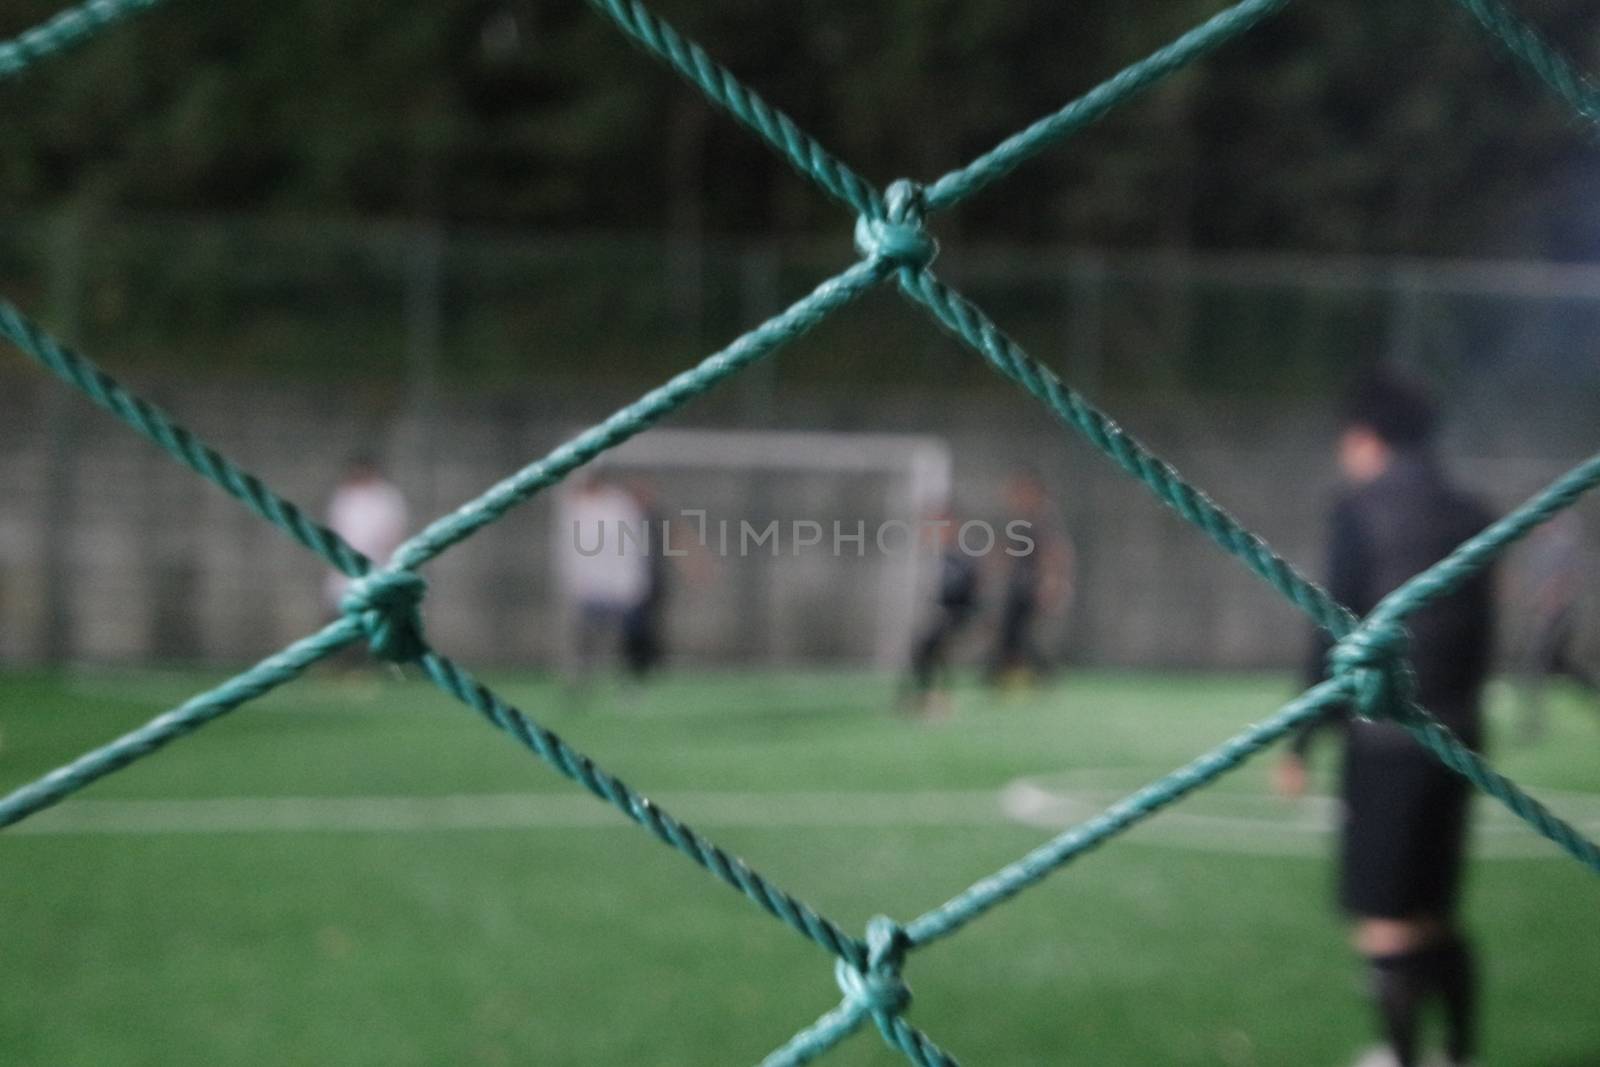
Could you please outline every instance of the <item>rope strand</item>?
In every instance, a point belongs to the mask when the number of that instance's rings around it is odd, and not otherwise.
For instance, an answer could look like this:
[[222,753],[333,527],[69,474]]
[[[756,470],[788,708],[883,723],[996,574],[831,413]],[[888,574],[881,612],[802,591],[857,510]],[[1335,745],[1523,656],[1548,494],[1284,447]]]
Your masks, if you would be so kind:
[[6,41],[0,41],[0,83],[18,77],[39,62],[86,41],[105,29],[158,4],[162,0],[87,0],[83,4],[62,11],[48,20]]
[[[900,973],[910,952],[949,935],[1086,853],[1220,777],[1332,704],[1355,700],[1365,714],[1397,720],[1442,761],[1598,874],[1600,848],[1489,765],[1411,699],[1403,619],[1480,571],[1522,537],[1600,483],[1600,455],[1593,456],[1389,596],[1364,620],[1358,620],[1212,500],[1011,340],[981,309],[931,273],[938,245],[923,227],[926,215],[968,199],[1030,158],[1255,26],[1289,0],[1243,0],[929,186],[901,179],[884,194],[638,0],[587,0],[636,44],[661,59],[856,216],[855,239],[863,258],[778,315],[422,530],[382,570],[307,515],[0,299],[0,337],[355,581],[341,605],[344,617],[124,736],[0,798],[0,827],[14,824],[298,676],[320,659],[364,637],[376,658],[418,666],[431,681],[568,777],[837,959],[834,973],[845,999],[763,1061],[763,1067],[791,1067],[810,1062],[873,1020],[885,1043],[918,1067],[955,1067],[957,1061],[904,1018],[912,996]],[[1153,494],[1334,635],[1332,674],[1269,717],[975,884],[903,928],[885,917],[873,920],[863,941],[660,808],[426,645],[419,608],[427,584],[415,570],[595,457],[643,431],[714,385],[798,337],[892,275],[906,296]],[[1600,89],[1501,0],[1456,0],[1583,119],[1600,122]],[[0,83],[160,1],[155,0],[88,0],[0,45]]]

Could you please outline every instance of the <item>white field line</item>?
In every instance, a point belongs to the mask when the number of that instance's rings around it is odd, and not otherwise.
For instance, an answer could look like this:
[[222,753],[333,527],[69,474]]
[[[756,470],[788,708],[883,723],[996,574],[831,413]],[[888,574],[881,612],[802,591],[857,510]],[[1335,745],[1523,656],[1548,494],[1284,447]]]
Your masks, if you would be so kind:
[[[19,823],[0,836],[235,834],[270,832],[399,832],[625,828],[630,824],[616,810],[581,791],[559,793],[464,794],[439,796],[261,797],[186,799],[75,799]],[[1019,779],[998,790],[933,790],[906,792],[680,792],[660,796],[660,805],[697,829],[800,829],[989,828],[1018,824],[1053,833],[1097,814],[1122,795],[1101,783],[1090,789],[1059,788],[1037,780]],[[1327,853],[1338,813],[1335,800],[1313,797],[1290,806],[1259,795],[1219,794],[1210,802],[1203,795],[1178,804],[1130,833],[1130,841],[1145,845],[1218,853],[1316,857]],[[1478,805],[1474,854],[1486,858],[1559,858],[1560,853],[1493,804]],[[1600,794],[1543,792],[1541,796],[1591,836],[1600,834]]]
[[[1266,855],[1324,855],[1340,819],[1340,804],[1336,797],[1312,796],[1292,803],[1259,794],[1202,793],[1178,802],[1131,832],[1131,841],[1195,851]],[[1022,778],[1009,783],[1001,793],[1003,807],[1015,821],[1054,832],[1092,817],[1127,793],[1106,788],[1101,772],[1081,771],[1062,776],[1058,781]],[[1499,805],[1483,799],[1476,800],[1471,826],[1473,837],[1472,856],[1499,859],[1558,858],[1564,854]],[[1537,797],[1591,838],[1600,837],[1600,794],[1536,789]],[[1073,779],[1082,782],[1103,779],[1092,787],[1074,788]]]
[[[559,793],[466,794],[431,797],[249,797],[167,800],[73,800],[21,822],[7,832],[22,834],[143,834],[288,831],[396,831],[626,827],[629,823],[616,809],[582,791]],[[665,795],[658,801],[664,809],[696,827],[796,828],[1001,825],[1008,820],[992,790],[891,793],[826,792],[688,792]]]

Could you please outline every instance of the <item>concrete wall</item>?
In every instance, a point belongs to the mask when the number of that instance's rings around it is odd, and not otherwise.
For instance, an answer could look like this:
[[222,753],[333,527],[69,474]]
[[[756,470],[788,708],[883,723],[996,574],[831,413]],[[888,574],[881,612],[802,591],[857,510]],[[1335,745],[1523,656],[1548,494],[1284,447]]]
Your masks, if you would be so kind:
[[[105,415],[37,374],[0,378],[0,662],[238,662],[260,658],[323,620],[320,564],[305,551]],[[941,438],[952,449],[957,513],[1003,521],[1000,484],[1020,460],[1044,473],[1079,554],[1078,592],[1071,616],[1050,626],[1049,644],[1074,661],[1116,665],[1256,667],[1298,662],[1306,630],[1293,609],[1019,393],[1015,401],[899,389],[885,398],[784,392],[767,427],[913,433]],[[377,452],[409,496],[416,523],[454,507],[631,396],[623,387],[440,398],[427,414],[375,411],[357,390],[158,385],[150,391],[182,421],[290,498],[319,512],[345,458],[361,448]],[[1299,566],[1319,573],[1324,508],[1332,487],[1327,413],[1209,400],[1113,409],[1128,426]],[[674,600],[670,629],[681,658],[703,662],[867,662],[880,635],[882,574],[867,563],[808,557],[713,566]],[[558,656],[563,630],[553,578],[550,503],[540,498],[429,566],[428,632],[440,646],[474,664],[550,663]],[[759,504],[761,514],[870,519],[875,490],[846,478],[773,481],[753,499],[754,474],[723,482],[664,482],[663,506],[711,508],[733,518]],[[1510,506],[1576,458],[1553,448],[1535,455],[1524,427],[1502,429],[1482,419],[1457,419],[1448,437],[1453,467],[1498,507]],[[682,412],[673,426],[735,425],[731,412],[711,402]],[[1600,517],[1586,504],[1589,560],[1596,560]],[[1596,627],[1586,619],[1584,648],[1596,654]],[[1590,581],[1588,617],[1600,615]],[[974,636],[963,654],[981,653]]]

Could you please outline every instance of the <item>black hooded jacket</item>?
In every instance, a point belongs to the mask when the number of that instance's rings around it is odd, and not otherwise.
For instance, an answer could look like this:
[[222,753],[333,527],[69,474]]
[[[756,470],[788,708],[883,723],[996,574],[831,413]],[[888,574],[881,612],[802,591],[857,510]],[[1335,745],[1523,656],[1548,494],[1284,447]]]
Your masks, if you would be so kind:
[[[1430,453],[1398,452],[1384,473],[1368,484],[1343,492],[1332,509],[1326,585],[1329,594],[1360,617],[1368,614],[1384,596],[1443,557],[1490,522],[1486,509],[1454,486]],[[1477,698],[1490,668],[1493,639],[1493,581],[1486,569],[1456,592],[1426,606],[1404,620],[1411,635],[1410,660],[1417,677],[1419,702],[1475,747],[1481,739]],[[1319,629],[1313,638],[1307,677],[1312,683],[1326,677],[1331,639]],[[1336,708],[1303,728],[1293,747],[1303,753],[1318,727],[1344,720],[1348,709]]]

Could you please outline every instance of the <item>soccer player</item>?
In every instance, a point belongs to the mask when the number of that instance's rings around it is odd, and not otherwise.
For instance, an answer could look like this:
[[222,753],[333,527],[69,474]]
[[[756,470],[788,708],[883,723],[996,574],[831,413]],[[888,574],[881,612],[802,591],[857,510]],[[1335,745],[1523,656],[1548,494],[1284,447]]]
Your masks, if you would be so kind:
[[991,685],[1048,676],[1053,665],[1038,646],[1034,632],[1041,610],[1052,610],[1064,604],[1069,593],[1073,558],[1071,544],[1061,529],[1041,479],[1029,469],[1015,472],[1006,482],[1007,530],[1020,523],[1027,539],[1026,551],[1008,552],[995,644],[988,661],[987,678]]
[[[405,498],[398,488],[384,478],[375,458],[362,454],[351,459],[328,504],[326,520],[328,527],[378,566],[384,566],[405,537],[409,520]],[[337,572],[330,572],[325,580],[324,595],[330,610],[338,614],[340,601],[351,581]]]
[[629,488],[647,529],[646,580],[643,591],[635,602],[626,609],[622,622],[622,659],[629,673],[635,680],[643,681],[659,668],[666,652],[663,630],[663,618],[672,580],[669,552],[676,550],[669,540],[674,537],[671,521],[660,508],[653,488],[646,483],[636,482]]
[[[1394,723],[1362,721],[1341,709],[1305,727],[1278,768],[1277,788],[1294,797],[1306,788],[1304,756],[1319,727],[1336,725],[1344,731],[1343,816],[1338,885],[1338,901],[1353,923],[1354,947],[1365,958],[1385,1046],[1368,1055],[1362,1067],[1413,1067],[1418,1061],[1418,1018],[1423,1007],[1437,997],[1445,1009],[1447,1061],[1455,1067],[1471,1063],[1476,1041],[1475,958],[1456,921],[1470,787]],[[1328,592],[1358,615],[1366,615],[1383,596],[1487,525],[1488,513],[1453,484],[1430,449],[1435,413],[1423,393],[1401,380],[1379,377],[1360,385],[1349,398],[1337,447],[1338,462],[1347,485],[1331,512]],[[1474,748],[1481,746],[1480,694],[1490,662],[1493,618],[1490,578],[1481,574],[1456,593],[1419,610],[1407,620],[1419,702]],[[1309,675],[1323,677],[1329,641],[1318,636]]]
[[576,607],[576,662],[570,681],[577,687],[588,680],[607,645],[619,655],[625,653],[626,623],[633,612],[646,602],[651,590],[651,549],[645,511],[629,491],[590,473],[577,479],[574,491],[563,497],[561,505],[561,579],[568,601]]
[[977,558],[960,548],[955,522],[949,514],[939,514],[932,526],[938,539],[939,573],[932,616],[913,650],[905,707],[910,712],[929,715],[948,711],[949,703],[946,687],[950,644],[970,620],[978,604],[979,575]]

